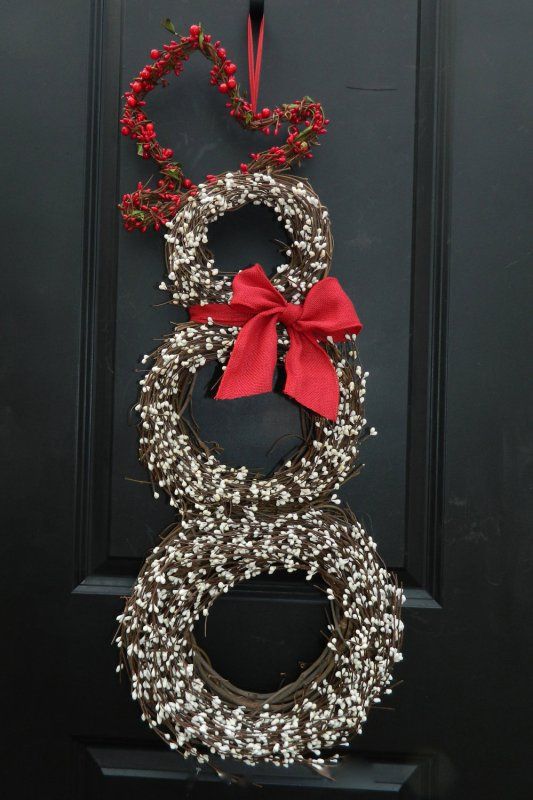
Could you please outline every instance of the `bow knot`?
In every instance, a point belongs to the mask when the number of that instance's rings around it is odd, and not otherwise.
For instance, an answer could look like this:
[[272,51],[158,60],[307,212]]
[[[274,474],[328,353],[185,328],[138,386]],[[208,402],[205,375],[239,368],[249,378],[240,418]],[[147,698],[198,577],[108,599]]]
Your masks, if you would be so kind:
[[303,306],[291,303],[286,303],[285,307],[281,311],[278,318],[280,322],[284,324],[288,328],[295,324],[301,317],[303,312]]
[[194,305],[189,308],[190,320],[205,323],[210,317],[217,325],[241,327],[216,395],[216,399],[228,399],[271,391],[276,364],[278,343],[276,322],[280,321],[288,331],[290,343],[285,359],[286,382],[284,392],[309,409],[333,421],[338,417],[339,389],[337,375],[328,355],[319,343],[331,338],[335,341],[343,341],[347,335],[360,333],[362,326],[351,302],[335,278],[325,278],[317,282],[309,291],[301,305],[288,303],[268,279],[259,264],[239,272],[232,281],[233,294],[229,304]]

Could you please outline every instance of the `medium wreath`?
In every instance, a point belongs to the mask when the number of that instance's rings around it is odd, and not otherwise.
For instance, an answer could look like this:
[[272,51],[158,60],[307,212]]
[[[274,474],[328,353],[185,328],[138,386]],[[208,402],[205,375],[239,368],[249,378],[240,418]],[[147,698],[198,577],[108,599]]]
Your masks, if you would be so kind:
[[265,205],[272,210],[292,241],[284,252],[289,261],[278,266],[270,282],[290,301],[299,302],[309,289],[330,271],[333,243],[328,212],[306,180],[285,174],[270,175],[262,173],[246,174],[229,172],[214,178],[208,183],[199,185],[197,194],[189,199],[168,224],[166,255],[170,284],[163,283],[160,288],[171,290],[173,302],[189,306],[194,303],[227,302],[231,297],[233,273],[222,273],[216,265],[214,258],[207,246],[209,225],[227,212],[236,210],[248,204]]
[[[346,745],[353,735],[360,732],[370,707],[390,690],[392,664],[399,660],[403,625],[400,619],[402,592],[377,555],[375,545],[350,512],[311,509],[282,516],[257,516],[249,510],[237,522],[228,517],[190,518],[174,529],[146,560],[120,620],[117,643],[121,650],[121,664],[131,677],[133,698],[138,700],[148,724],[171,748],[208,762],[210,754],[240,759],[247,763],[268,762],[285,766],[295,762],[323,763],[321,750]],[[207,616],[214,601],[238,582],[279,569],[304,571],[308,580],[321,579],[332,608],[327,645],[322,655],[293,682],[267,695],[241,690],[215,672],[206,654],[196,645],[193,626],[203,616]]]
[[157,164],[162,176],[154,190],[139,182],[136,191],[124,195],[120,207],[125,226],[129,230],[145,231],[152,226],[157,230],[175,215],[185,195],[194,194],[196,188],[190,179],[184,176],[182,165],[173,159],[173,150],[162,146],[158,140],[154,124],[145,113],[146,97],[157,85],[166,86],[168,82],[166,78],[173,73],[178,76],[192,53],[199,51],[213,64],[209,79],[227,98],[226,104],[230,114],[246,129],[276,135],[283,124],[289,125],[285,143],[252,155],[252,162],[240,166],[242,172],[286,169],[292,162],[312,157],[311,147],[317,143],[318,136],[325,133],[328,122],[325,118],[321,105],[307,96],[296,102],[281,105],[273,109],[265,108],[255,114],[249,101],[242,97],[235,76],[237,68],[219,41],[212,43],[210,35],[205,33],[200,25],[191,25],[188,36],[180,36],[162,47],[162,51],[154,49],[149,53],[153,63],[146,64],[130,84],[130,91],[125,93],[125,104],[120,122],[122,133],[137,142],[137,154],[145,159],[152,159]]
[[[206,363],[216,360],[223,366],[229,357],[239,329],[208,324],[181,323],[157,350],[143,358],[144,363],[151,359],[154,364],[141,381],[141,394],[136,408],[140,416],[140,460],[148,467],[156,495],[162,488],[170,497],[170,504],[182,511],[191,503],[201,510],[225,509],[278,510],[283,507],[319,504],[355,473],[360,442],[367,436],[375,433],[374,428],[368,428],[363,409],[367,373],[363,373],[356,359],[355,336],[341,345],[327,344],[327,350],[339,381],[339,403],[337,419],[333,422],[302,408],[302,443],[269,477],[244,467],[229,467],[217,458],[219,445],[203,441],[193,418],[189,413],[196,374]],[[288,343],[284,330],[279,326],[279,364],[283,362]]]

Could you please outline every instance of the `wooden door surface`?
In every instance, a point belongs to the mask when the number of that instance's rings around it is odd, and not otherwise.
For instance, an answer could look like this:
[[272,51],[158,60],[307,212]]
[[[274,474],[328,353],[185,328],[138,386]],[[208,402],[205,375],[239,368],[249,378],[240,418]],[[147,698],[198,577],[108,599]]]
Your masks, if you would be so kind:
[[[525,2],[434,0],[268,0],[260,102],[270,106],[309,94],[322,102],[332,123],[314,159],[294,170],[308,178],[330,212],[335,242],[333,268],[365,324],[358,349],[369,376],[366,416],[381,434],[363,447],[364,469],[340,493],[378,543],[380,554],[405,585],[405,645],[389,709],[375,709],[332,781],[304,769],[245,769],[242,785],[229,785],[159,746],[116,673],[115,620],[144,558],[174,515],[164,500],[155,501],[137,461],[137,433],[131,411],[136,399],[139,359],[185,312],[162,303],[163,239],[124,232],[116,206],[122,195],[154,172],[118,132],[121,95],[152,49],[167,40],[160,21],[169,16],[181,31],[197,20],[223,44],[246,76],[246,3],[209,1],[55,0],[3,5],[3,249],[4,277],[2,404],[4,516],[2,552],[4,699],[2,721],[5,797],[85,800],[163,798],[405,797],[454,800],[531,797],[530,743],[532,634],[527,615],[531,606],[531,343],[527,291],[532,282],[530,90],[532,6]],[[320,652],[325,608],[320,594],[289,575],[236,588],[213,608],[205,645],[220,673],[252,689],[272,688],[283,674],[293,675]],[[222,97],[208,84],[208,64],[198,56],[172,84],[149,100],[161,135],[196,181],[238,165],[263,144],[228,118]],[[298,409],[279,393],[217,404],[203,392],[211,376],[205,371],[194,394],[195,412],[204,438],[220,441],[228,463],[270,468],[295,444],[299,429]],[[251,207],[212,225],[211,246],[222,267],[240,268],[257,261],[270,270],[280,258],[273,240],[283,234],[265,209]]]

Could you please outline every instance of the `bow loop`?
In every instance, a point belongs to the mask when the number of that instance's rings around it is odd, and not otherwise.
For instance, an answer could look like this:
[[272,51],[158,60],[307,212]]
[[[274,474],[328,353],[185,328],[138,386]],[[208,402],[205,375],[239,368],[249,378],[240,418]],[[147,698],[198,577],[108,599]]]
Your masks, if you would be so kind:
[[271,391],[277,358],[277,322],[284,324],[289,334],[290,344],[285,360],[286,378],[284,392],[309,409],[335,422],[338,412],[339,390],[336,372],[326,352],[319,344],[330,337],[335,341],[341,341],[349,334],[358,334],[362,327],[353,305],[335,278],[326,278],[316,283],[309,291],[302,305],[288,303],[271,283],[259,264],[239,272],[233,280],[233,294],[229,304],[196,305],[189,308],[190,319],[201,323],[211,319],[217,324],[241,327],[216,395],[216,399],[228,399]]
[[337,279],[332,277],[327,277],[317,283],[309,290],[303,305],[303,311],[300,321],[300,326],[309,332],[315,334],[320,341],[325,341],[329,336],[336,342],[344,339],[346,333],[359,333],[362,327],[351,301],[341,287]]

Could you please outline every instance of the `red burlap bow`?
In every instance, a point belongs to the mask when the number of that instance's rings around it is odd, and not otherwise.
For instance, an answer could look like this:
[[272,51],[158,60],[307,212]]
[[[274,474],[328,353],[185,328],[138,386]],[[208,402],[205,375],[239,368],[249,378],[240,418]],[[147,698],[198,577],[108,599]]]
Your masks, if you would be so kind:
[[281,322],[289,333],[290,345],[285,359],[286,381],[283,391],[302,405],[333,421],[338,417],[339,389],[336,372],[326,352],[319,344],[329,337],[336,341],[344,341],[346,334],[359,334],[362,326],[352,303],[335,278],[328,277],[315,284],[309,291],[302,305],[288,303],[271,283],[260,265],[257,264],[238,273],[233,280],[233,294],[229,304],[194,305],[189,308],[190,320],[197,322],[206,322],[210,319],[218,325],[241,327],[216,395],[218,400],[271,392],[277,359],[277,338],[276,323]]

